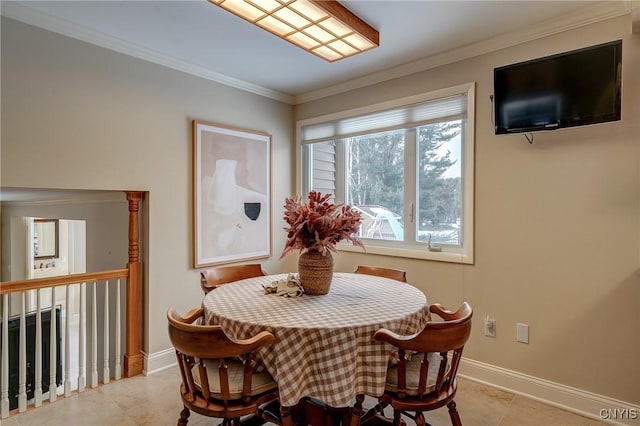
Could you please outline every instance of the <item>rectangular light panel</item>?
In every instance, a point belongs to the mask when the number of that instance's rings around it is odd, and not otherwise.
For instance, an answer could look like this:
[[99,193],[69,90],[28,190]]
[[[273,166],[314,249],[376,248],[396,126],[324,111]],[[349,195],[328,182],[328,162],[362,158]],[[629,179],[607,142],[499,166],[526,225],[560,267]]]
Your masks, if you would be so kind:
[[379,33],[335,0],[208,0],[213,3],[242,18],[328,61],[333,62],[372,49],[379,46]]

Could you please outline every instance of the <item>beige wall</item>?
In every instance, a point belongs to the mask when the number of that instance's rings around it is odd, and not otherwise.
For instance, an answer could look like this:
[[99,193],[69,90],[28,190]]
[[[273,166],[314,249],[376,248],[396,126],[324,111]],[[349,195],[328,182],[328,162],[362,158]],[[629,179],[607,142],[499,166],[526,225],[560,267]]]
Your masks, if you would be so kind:
[[[474,308],[474,328],[464,356],[468,358],[636,404],[640,403],[640,202],[639,146],[640,140],[640,36],[630,34],[630,22],[627,16],[395,80],[296,106],[294,115],[297,120],[469,82],[476,82],[475,265],[470,266],[342,252],[336,258],[337,269],[348,270],[358,263],[373,263],[406,269],[409,281],[425,291],[430,301],[455,307],[467,299]],[[493,135],[489,96],[492,92],[494,67],[621,38],[623,42],[623,116],[621,122],[535,134],[535,143],[530,146],[522,135]],[[497,319],[497,338],[483,337],[482,319],[488,314]],[[530,344],[515,342],[517,322],[530,324]]]
[[[427,293],[430,301],[454,306],[467,299],[475,307],[475,324],[465,357],[637,404],[640,403],[640,200],[639,128],[640,106],[640,37],[629,35],[629,20],[625,17],[359,90],[295,107],[296,118],[300,119],[472,81],[476,81],[476,264],[469,266],[343,252],[335,256],[337,270],[351,271],[361,262],[406,268],[409,280]],[[285,239],[279,220],[283,198],[294,192],[292,107],[8,20],[2,20],[2,106],[1,185],[11,186],[150,191],[145,203],[145,302],[146,352],[152,355],[169,349],[164,313],[170,304],[182,311],[201,303],[198,274],[191,266],[191,119],[199,119],[268,132],[273,135],[273,257],[264,263],[267,272],[290,271],[295,260],[277,261]],[[522,136],[494,136],[490,122],[489,100],[493,67],[619,38],[624,38],[624,76],[623,121],[615,123],[536,134],[534,146],[527,144]],[[482,337],[481,319],[488,313],[497,319],[497,339]],[[515,322],[531,324],[530,345],[515,342]]]
[[268,272],[280,272],[284,265],[276,260],[284,243],[277,207],[293,192],[291,158],[292,106],[234,89],[3,18],[2,23],[2,105],[1,184],[5,186],[47,188],[130,190],[149,190],[144,207],[147,226],[143,250],[145,265],[145,352],[152,354],[169,349],[170,345],[166,331],[166,310],[170,305],[183,312],[202,303],[198,270],[192,270],[191,122],[196,119],[266,132],[272,135],[272,194],[274,205],[273,258],[263,262]]

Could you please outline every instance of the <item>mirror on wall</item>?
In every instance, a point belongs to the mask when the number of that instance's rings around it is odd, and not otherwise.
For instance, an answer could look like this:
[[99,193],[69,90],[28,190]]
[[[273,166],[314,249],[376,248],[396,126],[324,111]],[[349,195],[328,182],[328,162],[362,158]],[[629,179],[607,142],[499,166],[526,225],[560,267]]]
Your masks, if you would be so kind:
[[34,219],[33,226],[33,255],[34,259],[51,259],[59,257],[59,224],[58,219]]

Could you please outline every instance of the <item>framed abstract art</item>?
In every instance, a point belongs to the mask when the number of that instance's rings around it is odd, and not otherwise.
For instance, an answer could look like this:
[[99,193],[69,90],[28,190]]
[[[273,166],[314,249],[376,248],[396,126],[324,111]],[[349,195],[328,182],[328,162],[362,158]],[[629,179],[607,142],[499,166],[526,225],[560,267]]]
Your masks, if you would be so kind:
[[226,263],[271,257],[271,136],[265,133],[228,127],[194,120],[193,125],[193,214],[194,268]]

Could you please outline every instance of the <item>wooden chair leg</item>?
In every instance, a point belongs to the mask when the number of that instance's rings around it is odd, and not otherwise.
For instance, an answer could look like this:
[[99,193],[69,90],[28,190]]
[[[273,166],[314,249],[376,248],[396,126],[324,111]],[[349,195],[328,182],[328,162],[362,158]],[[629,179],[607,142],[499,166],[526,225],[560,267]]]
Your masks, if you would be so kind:
[[177,426],[186,426],[188,422],[188,417],[190,416],[190,412],[188,408],[185,406],[183,406],[183,410],[180,413],[180,417],[178,420]]
[[459,414],[457,410],[455,401],[451,401],[447,406],[452,423],[453,426],[462,426],[461,420]]
[[364,412],[363,407],[363,403],[365,398],[364,394],[357,394],[356,397],[356,401],[352,409],[351,413],[351,417],[350,426],[359,426]]
[[360,424],[363,424],[368,422],[375,418],[377,418],[380,420],[384,418],[384,410],[388,405],[388,403],[382,399],[379,399],[377,404],[369,409],[362,415]]
[[424,426],[426,425],[426,421],[423,412],[419,411],[415,413],[415,421],[417,426]]
[[401,418],[402,411],[400,410],[396,410],[394,407],[394,413],[393,426],[401,426],[402,423],[404,423],[402,419]]
[[389,403],[385,400],[379,397],[378,401],[371,410],[375,411],[375,413],[379,415],[384,416],[384,412],[385,408],[389,406]]
[[281,406],[280,409],[282,426],[293,426],[293,424],[290,407],[286,406]]
[[280,411],[280,405],[277,399],[264,404],[259,407],[257,415],[261,418],[262,424],[269,422],[281,425],[281,419],[279,415]]

